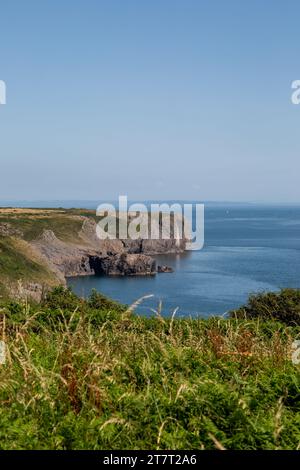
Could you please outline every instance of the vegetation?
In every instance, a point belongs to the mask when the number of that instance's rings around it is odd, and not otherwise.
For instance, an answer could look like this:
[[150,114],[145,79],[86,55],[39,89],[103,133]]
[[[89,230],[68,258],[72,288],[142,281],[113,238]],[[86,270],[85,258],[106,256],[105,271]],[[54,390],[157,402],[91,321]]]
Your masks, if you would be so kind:
[[0,209],[0,224],[8,224],[14,229],[22,233],[22,238],[27,241],[35,240],[44,230],[52,230],[59,239],[66,241],[76,241],[79,232],[82,226],[81,215],[93,217],[93,211],[82,211],[78,209],[71,210],[67,209]]
[[[59,288],[50,293],[41,306],[12,302],[3,303],[0,312],[1,327],[0,332],[7,345],[7,363],[0,366],[0,449],[259,449],[297,449],[300,445],[300,380],[299,367],[291,361],[292,342],[300,336],[300,327],[291,322],[273,321],[271,311],[261,319],[258,308],[264,309],[266,297],[250,298],[249,305],[255,306],[256,318],[229,318],[191,319],[162,318],[159,312],[152,319],[134,315],[131,310],[95,293],[87,300],[78,299],[71,291]],[[290,308],[290,298],[286,298],[287,304],[280,303],[282,308]]]
[[25,279],[29,282],[37,282],[44,283],[50,286],[57,283],[52,273],[48,270],[43,262],[33,252],[28,244],[22,240],[11,237],[0,237],[0,298],[7,298],[11,293],[13,286],[16,291],[18,283],[21,279]]
[[300,290],[296,289],[283,289],[279,292],[266,292],[255,295],[250,295],[247,305],[244,306],[230,313],[232,317],[253,319],[258,318],[269,320],[271,319],[278,320],[287,325],[300,325]]

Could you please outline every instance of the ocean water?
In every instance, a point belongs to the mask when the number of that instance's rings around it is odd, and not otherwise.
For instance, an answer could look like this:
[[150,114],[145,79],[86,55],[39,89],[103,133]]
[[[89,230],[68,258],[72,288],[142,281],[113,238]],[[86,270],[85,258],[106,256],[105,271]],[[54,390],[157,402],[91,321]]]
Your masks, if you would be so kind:
[[181,255],[171,255],[157,256],[158,263],[170,265],[174,268],[174,273],[163,273],[153,277],[89,277],[68,279],[69,285],[80,295],[86,296],[94,288],[119,301],[130,304],[142,296],[152,294],[153,298],[146,300],[139,308],[139,312],[148,314],[162,302],[163,314],[169,315],[178,306],[178,315],[196,315],[207,316],[215,314],[221,315],[243,304],[251,293],[274,290],[284,287],[300,287],[300,206],[240,204],[207,204],[205,210],[205,245],[201,251],[186,252]]
[[[88,277],[72,278],[67,281],[76,293],[85,296],[94,288],[115,299],[129,305],[144,295],[152,294],[153,298],[146,300],[139,308],[140,313],[149,314],[162,302],[163,314],[169,315],[178,306],[178,315],[196,315],[207,316],[215,314],[221,315],[244,303],[250,293],[280,289],[282,287],[300,288],[300,206],[251,204],[207,203],[205,207],[205,245],[201,251],[185,253],[181,255],[167,255],[157,257],[158,263],[174,266],[174,273],[158,274],[154,277]],[[6,205],[28,207],[76,207],[95,208],[98,203],[83,201],[63,201],[21,202],[9,201],[0,205]]]

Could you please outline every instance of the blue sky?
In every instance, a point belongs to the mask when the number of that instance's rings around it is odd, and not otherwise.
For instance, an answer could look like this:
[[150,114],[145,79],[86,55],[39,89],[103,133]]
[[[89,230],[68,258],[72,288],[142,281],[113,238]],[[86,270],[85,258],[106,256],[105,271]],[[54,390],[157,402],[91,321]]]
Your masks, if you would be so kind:
[[25,0],[1,1],[0,58],[0,79],[7,83],[7,105],[0,107],[0,199],[114,199],[120,194],[127,194],[130,199],[172,199],[300,202],[300,106],[291,105],[291,82],[300,78],[300,3],[296,0],[271,0],[244,2],[236,0],[154,0],[148,1],[118,0]]

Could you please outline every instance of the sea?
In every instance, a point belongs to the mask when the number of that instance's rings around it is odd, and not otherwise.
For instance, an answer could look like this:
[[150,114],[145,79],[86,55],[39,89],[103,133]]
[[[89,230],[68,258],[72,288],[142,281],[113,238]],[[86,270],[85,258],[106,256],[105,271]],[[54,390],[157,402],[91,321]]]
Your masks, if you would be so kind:
[[[270,291],[276,291],[285,287],[300,288],[300,205],[249,203],[217,203],[209,202],[205,204],[205,237],[203,249],[180,254],[156,256],[158,264],[164,264],[174,268],[174,273],[162,273],[152,277],[116,277],[94,276],[71,278],[67,280],[69,285],[79,296],[87,296],[95,289],[116,300],[129,305],[144,296],[153,295],[141,302],[138,308],[139,314],[150,315],[159,309],[163,315],[170,315],[177,309],[176,316],[196,316],[207,317],[213,315],[225,315],[231,310],[245,304],[249,294]],[[96,208],[98,204],[94,201],[13,201],[0,202],[0,206],[39,207],[65,207]]]

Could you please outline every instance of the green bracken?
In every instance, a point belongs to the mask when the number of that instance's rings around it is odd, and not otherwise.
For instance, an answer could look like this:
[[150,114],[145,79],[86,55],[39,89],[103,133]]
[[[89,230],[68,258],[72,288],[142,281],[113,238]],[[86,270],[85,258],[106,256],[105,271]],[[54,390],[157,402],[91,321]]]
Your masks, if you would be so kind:
[[0,448],[5,449],[269,449],[297,449],[300,445],[300,366],[292,362],[292,345],[294,340],[300,337],[300,327],[265,318],[211,318],[206,320],[197,318],[163,318],[159,313],[150,318],[135,315],[130,310],[94,292],[89,300],[78,299],[70,290],[58,288],[48,295],[41,305],[31,305],[27,303],[7,302],[1,305],[1,333],[7,345],[7,360],[0,368]]

